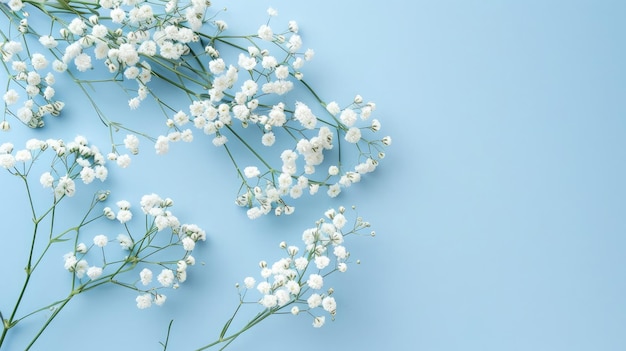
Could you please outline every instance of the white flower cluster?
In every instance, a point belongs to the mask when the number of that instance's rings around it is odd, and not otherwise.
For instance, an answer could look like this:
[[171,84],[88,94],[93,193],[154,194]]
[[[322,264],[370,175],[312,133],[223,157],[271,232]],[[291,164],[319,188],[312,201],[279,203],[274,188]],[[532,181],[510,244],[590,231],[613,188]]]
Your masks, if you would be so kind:
[[[73,64],[78,71],[91,70],[93,60],[101,60],[114,76],[113,80],[134,81],[137,85],[136,94],[128,102],[131,109],[137,109],[148,96],[153,96],[166,115],[167,133],[154,138],[156,154],[167,154],[171,142],[194,140],[193,128],[211,137],[214,145],[226,149],[242,183],[235,203],[246,208],[248,217],[254,219],[272,212],[276,215],[291,214],[296,209],[290,202],[306,193],[317,194],[320,190],[333,198],[377,168],[391,137],[378,135],[381,127],[380,121],[371,117],[376,108],[376,103],[364,101],[359,94],[348,104],[324,101],[304,80],[303,66],[314,57],[314,51],[304,47],[297,22],[290,20],[284,30],[276,30],[268,20],[251,35],[231,35],[227,24],[221,20],[212,20],[214,34],[208,34],[205,16],[209,3],[201,0],[171,1],[161,4],[130,0],[99,0],[100,10],[110,16],[74,14],[60,30],[58,35],[39,35],[39,42],[60,58],[52,64],[60,71]],[[192,102],[185,108],[177,108],[162,94],[147,86],[155,78],[188,96]],[[234,142],[250,151],[257,159],[242,166],[239,156],[232,153],[229,145]],[[112,152],[108,157],[122,167],[130,165],[130,157]],[[129,135],[124,140],[124,145],[133,154],[138,153],[138,139]],[[12,40],[2,45],[8,57],[19,51],[21,44]],[[4,100],[15,101],[15,95],[12,91]],[[30,62],[43,62],[45,58],[31,57]],[[276,10],[268,9],[270,18],[278,15]],[[256,140],[250,138],[250,132],[258,134]],[[288,96],[293,90],[298,99]]]
[[[122,200],[116,202],[117,213],[109,207],[103,208],[103,213],[106,218],[119,221],[124,227],[127,233],[118,234],[115,239],[119,244],[122,251],[126,252],[125,259],[109,262],[104,257],[110,257],[116,254],[104,255],[104,249],[111,240],[104,234],[99,234],[93,237],[93,243],[89,246],[81,242],[75,249],[64,256],[64,268],[80,279],[86,274],[91,281],[100,278],[104,271],[112,272],[104,278],[110,279],[118,273],[132,270],[139,265],[144,267],[138,274],[139,280],[129,283],[117,283],[123,286],[136,290],[139,294],[136,298],[137,307],[143,309],[151,306],[152,304],[161,305],[165,302],[167,296],[162,293],[162,289],[169,288],[177,289],[179,285],[187,280],[187,267],[195,264],[195,259],[192,255],[196,242],[206,240],[206,235],[204,230],[194,224],[181,224],[168,208],[173,207],[173,201],[168,198],[164,199],[156,194],[143,195],[140,203],[141,209],[150,225],[146,232],[139,235],[130,233],[127,225],[133,218],[130,201]],[[102,250],[102,265],[90,266],[87,261],[86,255],[96,247]],[[167,255],[162,261],[156,262],[150,257],[159,252],[161,258],[164,251]],[[159,239],[162,234],[156,235],[167,229],[171,231],[170,237],[163,240]],[[154,269],[161,269],[156,278],[157,284],[152,286]],[[172,247],[180,247],[184,250],[165,250]]]
[[[7,41],[3,43],[0,41],[0,54],[7,67],[11,68],[8,79],[13,81],[25,91],[26,98],[15,112],[9,107],[20,104],[20,93],[13,88],[8,89],[3,95],[3,100],[5,104],[5,111],[16,117],[23,123],[31,128],[42,127],[44,123],[43,118],[47,115],[59,116],[65,105],[62,101],[54,99],[56,91],[53,86],[56,80],[54,75],[49,69],[49,61],[43,53],[32,53],[26,60],[22,60],[20,54],[23,50],[22,43],[15,41]],[[5,119],[1,129],[7,131],[10,127]],[[27,20],[23,18],[22,22],[25,26]]]
[[264,261],[260,262],[260,274],[261,278],[258,282],[253,276],[246,277],[243,282],[245,289],[250,290],[256,289],[263,297],[257,302],[274,313],[291,305],[290,311],[294,316],[305,312],[313,317],[313,327],[320,327],[325,323],[325,316],[315,311],[320,308],[334,318],[337,310],[335,298],[331,296],[335,289],[329,288],[324,291],[325,283],[325,277],[335,272],[346,272],[350,255],[344,244],[344,237],[370,227],[369,223],[357,218],[352,228],[346,231],[347,220],[345,216],[345,208],[341,207],[337,210],[331,209],[325,213],[326,218],[318,221],[316,226],[305,230],[302,235],[304,247],[292,246],[284,242],[280,243],[280,248],[286,250],[286,256],[270,264]]
[[0,167],[11,170],[17,163],[32,164],[46,149],[54,152],[52,163],[54,165],[59,162],[63,165],[58,171],[54,168],[41,174],[40,182],[43,187],[53,189],[56,201],[65,196],[74,196],[76,190],[75,179],[80,178],[84,184],[89,184],[95,179],[103,181],[108,177],[108,170],[105,165],[105,159],[96,146],[88,143],[87,139],[82,136],[77,136],[74,140],[66,143],[62,140],[49,139],[47,140],[31,139],[26,142],[25,148],[15,151],[12,143],[5,143],[0,146]]

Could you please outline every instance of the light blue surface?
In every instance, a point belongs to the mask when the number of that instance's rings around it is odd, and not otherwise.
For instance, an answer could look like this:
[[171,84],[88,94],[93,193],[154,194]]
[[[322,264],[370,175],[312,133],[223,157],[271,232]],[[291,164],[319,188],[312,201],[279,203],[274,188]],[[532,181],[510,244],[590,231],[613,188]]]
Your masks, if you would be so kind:
[[[199,264],[190,273],[189,281],[161,307],[137,311],[133,292],[110,288],[80,296],[58,318],[33,350],[67,349],[102,350],[157,350],[172,318],[171,350],[188,350],[214,339],[238,301],[234,283],[257,271],[258,260],[277,258],[279,241],[299,242],[302,229],[309,227],[328,207],[354,204],[377,231],[377,238],[353,240],[350,251],[363,262],[333,282],[339,307],[336,321],[314,330],[308,317],[277,316],[240,337],[229,349],[374,350],[626,350],[626,205],[626,98],[625,2],[616,1],[470,1],[303,2],[265,1],[213,1],[214,7],[229,7],[222,15],[232,28],[256,29],[269,5],[279,10],[278,21],[298,20],[305,45],[317,52],[306,72],[308,81],[329,99],[348,100],[357,93],[377,103],[377,116],[394,142],[379,170],[334,201],[320,197],[302,205],[291,218],[265,218],[252,222],[231,202],[238,185],[224,154],[216,151],[208,139],[174,145],[166,156],[143,152],[127,170],[112,169],[110,190],[136,202],[146,191],[172,197],[183,219],[206,227],[209,238],[196,254]],[[19,188],[2,187],[0,210],[2,214],[2,300],[15,295],[15,282],[20,280],[25,249],[19,235],[30,223],[14,220],[14,209],[25,201]],[[0,142],[24,140],[31,137],[73,137],[77,132],[106,145],[106,131],[81,113],[83,109],[73,101],[63,120],[54,121],[42,132],[16,127],[9,133],[0,133]],[[57,289],[65,278],[60,252],[42,275],[35,296]],[[16,328],[16,346],[22,336]]]

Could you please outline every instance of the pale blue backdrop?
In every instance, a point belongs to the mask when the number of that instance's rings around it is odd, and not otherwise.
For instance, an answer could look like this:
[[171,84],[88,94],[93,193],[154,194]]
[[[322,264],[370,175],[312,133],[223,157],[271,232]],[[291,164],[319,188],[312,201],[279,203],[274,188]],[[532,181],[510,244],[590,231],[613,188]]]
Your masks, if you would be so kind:
[[[278,255],[277,243],[282,240],[298,242],[302,229],[309,226],[330,206],[358,204],[359,212],[377,228],[377,238],[354,241],[351,250],[363,262],[334,283],[339,308],[336,321],[314,330],[308,317],[279,316],[254,328],[230,346],[232,350],[555,350],[626,350],[626,67],[626,1],[359,1],[215,0],[214,7],[229,7],[221,16],[231,25],[255,31],[270,5],[279,11],[279,20],[297,19],[306,45],[316,50],[316,57],[307,68],[307,79],[328,98],[348,100],[357,93],[378,104],[377,116],[394,141],[379,171],[333,201],[320,197],[286,220],[266,218],[251,223],[231,201],[236,184],[225,156],[213,150],[209,140],[176,145],[167,156],[157,157],[146,151],[128,170],[115,170],[112,189],[138,197],[149,191],[174,198],[180,211],[207,229],[210,238],[196,255],[206,265],[194,267],[189,282],[161,307],[143,311],[136,310],[133,293],[115,288],[83,295],[58,317],[35,350],[67,349],[100,350],[158,350],[169,321],[173,318],[171,350],[188,350],[214,338],[237,301],[234,283],[257,271],[257,261]],[[100,127],[86,121],[75,104],[64,118],[44,132],[15,127],[11,134],[0,134],[0,141],[55,135],[71,137],[80,132],[95,142],[107,140]],[[5,217],[20,192],[3,186],[1,210]],[[2,242],[3,262],[20,261],[19,251]],[[2,222],[2,236],[19,237],[21,224]],[[13,288],[7,282],[18,281],[20,264],[17,271],[3,271],[2,289]],[[58,267],[49,267],[49,285],[65,277]],[[203,176],[190,182],[189,169]]]

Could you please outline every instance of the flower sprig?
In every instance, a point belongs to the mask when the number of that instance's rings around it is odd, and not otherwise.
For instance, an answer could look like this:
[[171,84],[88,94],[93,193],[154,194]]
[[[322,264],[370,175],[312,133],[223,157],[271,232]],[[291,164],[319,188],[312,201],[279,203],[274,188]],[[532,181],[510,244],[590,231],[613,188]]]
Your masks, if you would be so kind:
[[[86,94],[85,85],[108,82],[129,92],[129,109],[138,109],[146,98],[153,97],[163,112],[167,133],[152,138],[157,154],[167,153],[171,142],[194,140],[194,129],[209,136],[215,146],[223,148],[232,162],[241,183],[235,203],[248,208],[247,217],[255,218],[272,212],[277,215],[293,213],[295,207],[289,203],[306,193],[315,194],[322,188],[329,197],[334,197],[376,169],[392,138],[378,136],[381,126],[380,120],[370,118],[376,108],[376,103],[365,101],[359,94],[347,104],[324,100],[304,79],[303,67],[315,56],[313,50],[304,48],[297,21],[290,21],[284,30],[276,31],[268,19],[255,33],[244,35],[232,34],[227,23],[209,16],[209,3],[202,1],[131,1],[103,0],[97,3],[79,2],[90,11],[64,11],[54,4],[14,0],[2,11],[18,28],[16,41],[3,34],[5,42],[1,48],[11,80],[22,85],[30,72],[14,72],[13,56],[20,62],[32,62],[17,66],[26,69],[43,59],[29,52],[26,58],[19,57],[21,44],[27,35],[34,35],[50,54],[55,69],[80,78],[74,80]],[[43,30],[30,25],[25,7],[29,4],[52,19],[55,25]],[[44,111],[29,113],[23,108],[11,113],[30,126],[41,126]],[[189,102],[185,107],[168,100],[168,94],[151,84],[158,80],[169,88],[183,94]],[[110,121],[100,110],[94,98],[90,96],[95,112],[103,123],[111,129],[125,128],[122,123]],[[89,77],[96,61],[101,61],[112,77],[106,79]],[[44,93],[48,87],[27,84],[25,89]],[[6,105],[17,102],[16,90],[5,98]],[[270,19],[278,14],[275,10],[269,9]],[[251,155],[256,161],[247,161]],[[6,119],[3,126],[8,129]]]
[[[327,315],[334,321],[338,308],[334,294],[335,290],[326,283],[329,275],[347,272],[350,262],[350,253],[345,244],[345,238],[352,235],[360,235],[375,236],[375,232],[370,227],[370,223],[358,216],[350,221],[347,216],[345,207],[325,211],[325,216],[317,221],[314,226],[303,231],[302,238],[302,245],[290,245],[284,241],[279,244],[280,249],[284,251],[285,255],[271,264],[264,260],[259,263],[260,272],[258,277],[249,276],[243,279],[243,284],[237,283],[239,298],[239,304],[232,316],[224,325],[217,340],[198,349],[203,350],[219,346],[221,351],[243,333],[272,315],[282,314],[305,315],[311,317],[313,327],[318,328],[325,324]],[[234,332],[229,331],[243,306],[262,306],[262,310],[239,330]],[[359,259],[353,263],[360,264]]]
[[[51,322],[74,297],[101,286],[111,284],[131,289],[137,293],[136,303],[139,308],[149,307],[153,302],[160,306],[166,299],[163,289],[176,288],[187,279],[187,268],[195,264],[195,259],[192,255],[196,242],[206,240],[206,232],[194,224],[182,224],[172,212],[173,200],[153,194],[143,196],[139,204],[145,217],[145,227],[130,226],[133,215],[130,202],[122,200],[116,202],[116,211],[104,205],[111,194],[106,190],[95,191],[83,213],[74,218],[61,204],[67,200],[82,201],[82,197],[75,196],[78,188],[77,183],[91,184],[96,178],[103,182],[107,179],[106,158],[81,135],[70,141],[29,139],[24,148],[16,149],[12,143],[3,143],[0,147],[0,165],[10,176],[21,180],[28,198],[29,210],[33,225],[23,283],[13,307],[0,312],[3,327],[0,336],[0,349],[6,340],[10,330],[29,317],[45,311],[51,312],[32,338],[26,349],[30,349]],[[69,246],[60,266],[72,274],[66,295],[47,302],[29,312],[22,311],[24,298],[31,285],[33,274],[46,262],[53,246]],[[116,221],[122,228],[113,231],[120,246],[117,250],[111,249],[111,234],[102,229],[88,241],[84,241],[85,236],[96,227],[103,228],[104,222]],[[50,204],[42,207],[42,203],[32,183],[49,190]],[[60,228],[58,217],[74,219],[74,224],[64,229]],[[151,284],[152,269],[159,269],[158,284]],[[44,162],[50,166],[42,173],[35,162]]]

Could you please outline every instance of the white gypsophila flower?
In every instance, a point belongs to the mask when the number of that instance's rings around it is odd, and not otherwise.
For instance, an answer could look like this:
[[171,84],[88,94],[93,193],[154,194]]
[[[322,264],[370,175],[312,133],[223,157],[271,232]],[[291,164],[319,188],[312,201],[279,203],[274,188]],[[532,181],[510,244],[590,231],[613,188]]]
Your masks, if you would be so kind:
[[311,274],[308,280],[307,281],[307,285],[311,288],[315,290],[321,289],[323,286],[323,278],[321,275],[317,274]]
[[312,309],[317,307],[321,305],[322,301],[322,296],[316,293],[313,293],[307,300],[308,307]]
[[361,138],[361,132],[359,128],[355,127],[351,127],[346,133],[345,138],[345,140],[351,143],[357,143]]
[[127,154],[122,154],[124,155],[119,155],[116,160],[117,165],[121,168],[126,168],[130,165],[131,161],[131,159],[129,155]]
[[102,275],[103,271],[104,270],[100,267],[92,266],[87,269],[87,276],[92,280],[94,280],[98,278]]
[[290,302],[291,300],[290,292],[284,289],[280,289],[275,292],[275,296],[277,299],[277,303],[279,306],[283,306]]
[[323,326],[325,322],[325,317],[323,316],[319,316],[314,318],[313,325],[315,328],[319,328]]
[[257,286],[257,289],[260,293],[265,294],[269,294],[271,290],[271,284],[266,281],[262,281],[264,282],[260,282]]
[[133,134],[128,134],[124,139],[124,144],[125,148],[129,150],[132,154],[137,154],[139,145],[139,139]]
[[81,180],[82,180],[84,184],[90,184],[95,178],[95,172],[93,168],[89,167],[85,167],[81,170],[80,174]]
[[43,95],[46,100],[51,100],[54,96],[56,92],[55,91],[51,86],[47,86],[44,90],[44,94]]
[[152,303],[152,295],[148,293],[146,293],[136,297],[136,301],[138,309],[145,309],[150,307]]
[[92,68],[92,65],[91,58],[88,54],[82,53],[75,57],[74,62],[74,63],[79,71],[84,72]]
[[218,146],[223,146],[228,140],[225,135],[220,135],[213,138],[212,142],[215,146],[220,147]]
[[349,127],[353,126],[355,123],[357,119],[357,115],[355,111],[353,109],[347,108],[341,112],[340,117],[339,117],[342,123]]
[[164,304],[167,298],[166,295],[160,294],[156,294],[154,298],[154,303],[158,306],[160,306]]
[[323,298],[322,302],[322,306],[324,310],[332,314],[334,314],[336,311],[336,302],[334,298],[329,296],[327,296]]
[[339,259],[346,259],[348,255],[348,253],[345,247],[340,245],[336,246],[335,246],[333,250],[333,254]]
[[82,278],[85,274],[86,273],[89,266],[87,261],[83,259],[77,262],[74,268],[74,272],[75,272],[77,278]]
[[150,285],[149,284],[152,282],[153,274],[151,270],[147,268],[145,268],[139,273],[141,282],[144,286]]
[[24,5],[22,1],[20,0],[9,0],[8,3],[9,8],[13,11],[20,11],[23,7]]
[[129,249],[133,246],[133,242],[131,238],[127,235],[123,234],[119,234],[116,238],[120,245],[123,250],[131,250]]
[[238,65],[245,70],[249,71],[253,70],[257,63],[255,58],[253,57],[246,56],[245,54],[241,53],[240,52],[238,59]]
[[108,175],[108,169],[105,167],[101,165],[98,165],[94,167],[94,169],[95,177],[101,181],[105,181]]
[[289,39],[288,43],[287,41],[287,46],[290,52],[293,53],[297,52],[301,47],[302,46],[302,42],[301,37],[297,34],[293,34]]
[[59,72],[64,72],[66,71],[68,66],[67,65],[65,62],[58,60],[54,60],[52,66],[54,71]]
[[157,277],[158,282],[162,285],[162,286],[167,287],[171,286],[174,282],[175,276],[173,271],[169,269],[163,269],[159,275]]
[[316,128],[315,127],[317,119],[308,106],[300,102],[296,102],[296,106],[294,116],[305,128],[310,129]]
[[333,116],[338,114],[341,110],[340,107],[337,102],[334,101],[327,104],[326,109],[329,113],[333,115]]
[[268,147],[273,145],[274,144],[276,139],[274,133],[270,131],[271,132],[264,133],[261,140],[263,145]]
[[338,229],[342,229],[345,225],[347,222],[347,220],[345,216],[341,213],[337,213],[332,217],[333,225]]
[[282,66],[278,66],[275,70],[275,75],[277,79],[282,80],[286,79],[289,75],[289,67],[285,65],[280,65]]
[[32,156],[30,150],[23,149],[25,150],[20,150],[16,152],[15,157],[15,161],[18,162],[25,162],[32,159]]
[[131,212],[128,210],[120,210],[117,214],[116,218],[117,218],[119,222],[123,224],[131,220],[132,218],[132,212]]
[[189,237],[186,237],[182,239],[182,243],[184,250],[188,251],[192,251],[194,249],[195,245],[195,241]]
[[75,194],[75,184],[73,180],[66,175],[67,176],[62,176],[59,180],[56,187],[55,188],[55,196],[57,199],[64,195],[71,197]]
[[46,68],[48,64],[48,62],[44,55],[39,53],[34,53],[31,57],[31,63],[34,69],[39,70]]
[[87,252],[87,247],[85,243],[79,243],[76,247],[76,252],[84,254]]
[[39,42],[45,47],[49,49],[54,48],[58,45],[58,43],[55,38],[49,35],[44,35],[39,38]]
[[70,23],[67,28],[72,34],[80,36],[82,35],[87,27],[86,23],[80,18],[74,18]]
[[256,284],[256,280],[252,277],[246,277],[244,280],[244,284],[247,289],[250,289],[254,288],[255,284]]
[[329,197],[333,198],[337,196],[338,196],[341,191],[340,185],[338,184],[334,184],[330,186],[327,192],[327,193]]
[[3,95],[3,99],[6,104],[9,105],[16,104],[19,99],[19,95],[16,90],[12,89],[10,89]]
[[330,259],[326,256],[316,256],[314,260],[315,264],[318,269],[323,269],[327,267],[330,262]]
[[169,150],[169,140],[166,136],[160,135],[157,139],[157,140],[154,147],[155,147],[156,153],[159,155],[166,154]]
[[257,33],[258,35],[262,40],[271,41],[273,40],[273,32],[270,26],[266,25],[262,25],[258,30]]
[[260,175],[260,172],[257,167],[253,166],[249,166],[244,168],[244,175],[248,178],[252,178],[256,177]]
[[102,234],[100,235],[96,235],[93,239],[94,244],[99,247],[103,247],[107,245],[108,241],[108,237],[106,235],[102,235]]
[[277,298],[275,295],[267,294],[268,295],[264,295],[262,299],[258,302],[262,305],[267,308],[271,308],[276,306],[277,304]]
[[343,273],[347,271],[347,264],[343,262],[342,262],[337,265],[337,267],[338,271]]

